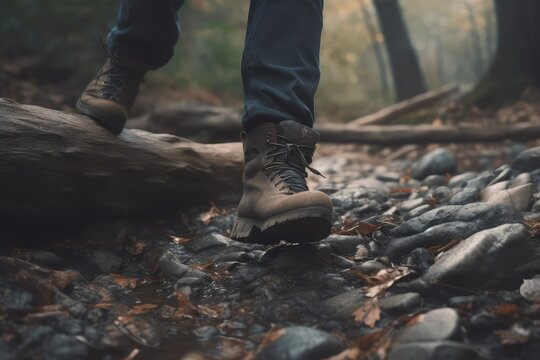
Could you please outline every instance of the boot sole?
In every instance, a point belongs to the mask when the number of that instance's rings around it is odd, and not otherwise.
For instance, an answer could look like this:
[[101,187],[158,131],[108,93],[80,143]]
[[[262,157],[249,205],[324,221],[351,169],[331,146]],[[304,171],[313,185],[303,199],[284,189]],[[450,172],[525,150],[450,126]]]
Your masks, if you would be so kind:
[[125,126],[126,120],[123,119],[119,121],[118,119],[111,117],[105,112],[103,112],[98,109],[88,106],[83,103],[79,99],[76,104],[76,108],[81,114],[86,115],[93,119],[97,123],[103,127],[104,127],[116,135],[120,134]]
[[329,236],[331,231],[332,223],[332,211],[326,208],[316,207],[311,207],[290,211],[286,213],[277,215],[263,221],[256,220],[242,217],[238,217],[233,225],[231,234],[231,238],[237,241],[249,243],[254,243],[266,245],[273,245],[277,244],[281,241],[285,241],[291,243],[305,243],[316,242]]

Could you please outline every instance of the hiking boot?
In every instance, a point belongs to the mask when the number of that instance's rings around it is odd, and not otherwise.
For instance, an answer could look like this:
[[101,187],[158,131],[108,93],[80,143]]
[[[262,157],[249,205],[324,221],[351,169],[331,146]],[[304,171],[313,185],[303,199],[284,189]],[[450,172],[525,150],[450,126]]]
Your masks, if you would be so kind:
[[81,113],[87,115],[104,127],[117,135],[121,132],[128,118],[128,111],[132,106],[139,91],[139,86],[146,71],[134,66],[130,66],[128,62],[121,60],[113,55],[100,70],[96,76],[88,85],[78,100],[76,106],[77,110]]
[[281,240],[293,243],[314,242],[327,237],[330,233],[333,213],[331,199],[325,194],[318,191],[309,191],[306,181],[307,174],[306,168],[318,175],[322,175],[310,166],[319,134],[312,129],[293,121],[283,121],[278,124],[272,123],[264,123],[247,133],[241,133],[244,145],[245,167],[243,178],[244,192],[238,208],[238,217],[233,225],[231,237],[239,241],[263,244],[278,244]]

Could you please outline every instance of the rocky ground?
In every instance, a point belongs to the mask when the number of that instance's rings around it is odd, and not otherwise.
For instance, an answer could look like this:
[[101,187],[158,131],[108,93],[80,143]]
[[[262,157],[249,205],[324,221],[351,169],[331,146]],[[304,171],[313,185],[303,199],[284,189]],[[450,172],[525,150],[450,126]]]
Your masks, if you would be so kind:
[[314,166],[327,176],[326,181],[312,180],[312,184],[330,195],[336,208],[333,235],[317,244],[266,246],[240,244],[227,237],[235,214],[234,204],[220,201],[160,220],[111,220],[51,239],[40,238],[24,245],[5,246],[0,252],[0,359],[319,359],[536,359],[540,350],[540,276],[539,238],[540,230],[540,147],[524,151],[522,143],[429,148],[410,146],[397,149],[372,149],[350,146],[322,146]]

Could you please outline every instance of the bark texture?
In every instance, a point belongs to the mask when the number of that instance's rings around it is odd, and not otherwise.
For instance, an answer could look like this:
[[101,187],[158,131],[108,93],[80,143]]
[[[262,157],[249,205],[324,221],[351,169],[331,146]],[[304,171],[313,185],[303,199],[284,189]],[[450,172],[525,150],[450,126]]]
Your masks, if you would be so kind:
[[102,217],[161,213],[203,202],[214,196],[226,194],[240,195],[243,160],[240,143],[209,145],[204,145],[171,135],[154,134],[141,130],[126,130],[116,137],[100,127],[87,117],[38,107],[17,104],[5,99],[0,101],[0,214],[1,220],[20,218],[38,218],[43,221]]
[[374,4],[376,9],[380,25],[385,39],[385,43],[390,61],[394,82],[397,101],[401,101],[422,93],[426,91],[426,87],[415,50],[412,45],[406,24],[402,15],[398,0],[374,0]]
[[536,0],[495,0],[495,7],[497,19],[497,30],[498,34],[497,49],[491,68],[477,86],[465,100],[470,103],[474,103],[482,106],[497,105],[513,100],[527,87],[540,87],[540,36],[540,22],[538,18],[540,11],[540,1]]

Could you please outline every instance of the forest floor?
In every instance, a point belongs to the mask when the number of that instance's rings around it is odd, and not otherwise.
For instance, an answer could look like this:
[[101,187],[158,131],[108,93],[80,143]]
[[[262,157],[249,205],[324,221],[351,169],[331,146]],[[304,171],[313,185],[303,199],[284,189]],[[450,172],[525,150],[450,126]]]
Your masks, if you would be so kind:
[[[343,359],[536,359],[540,348],[540,277],[540,193],[539,142],[520,143],[506,142],[495,144],[463,144],[391,147],[321,144],[313,166],[325,174],[326,179],[310,178],[311,187],[328,193],[335,207],[333,234],[319,243],[268,247],[238,243],[228,237],[237,204],[219,200],[159,219],[110,219],[62,235],[46,234],[15,245],[3,238],[0,259],[0,359],[320,359],[324,358]],[[521,101],[489,116],[474,113],[478,121],[499,118],[509,122],[539,121],[537,101]],[[28,102],[45,104],[36,100],[36,95],[21,96]],[[57,99],[60,106],[70,95]]]

